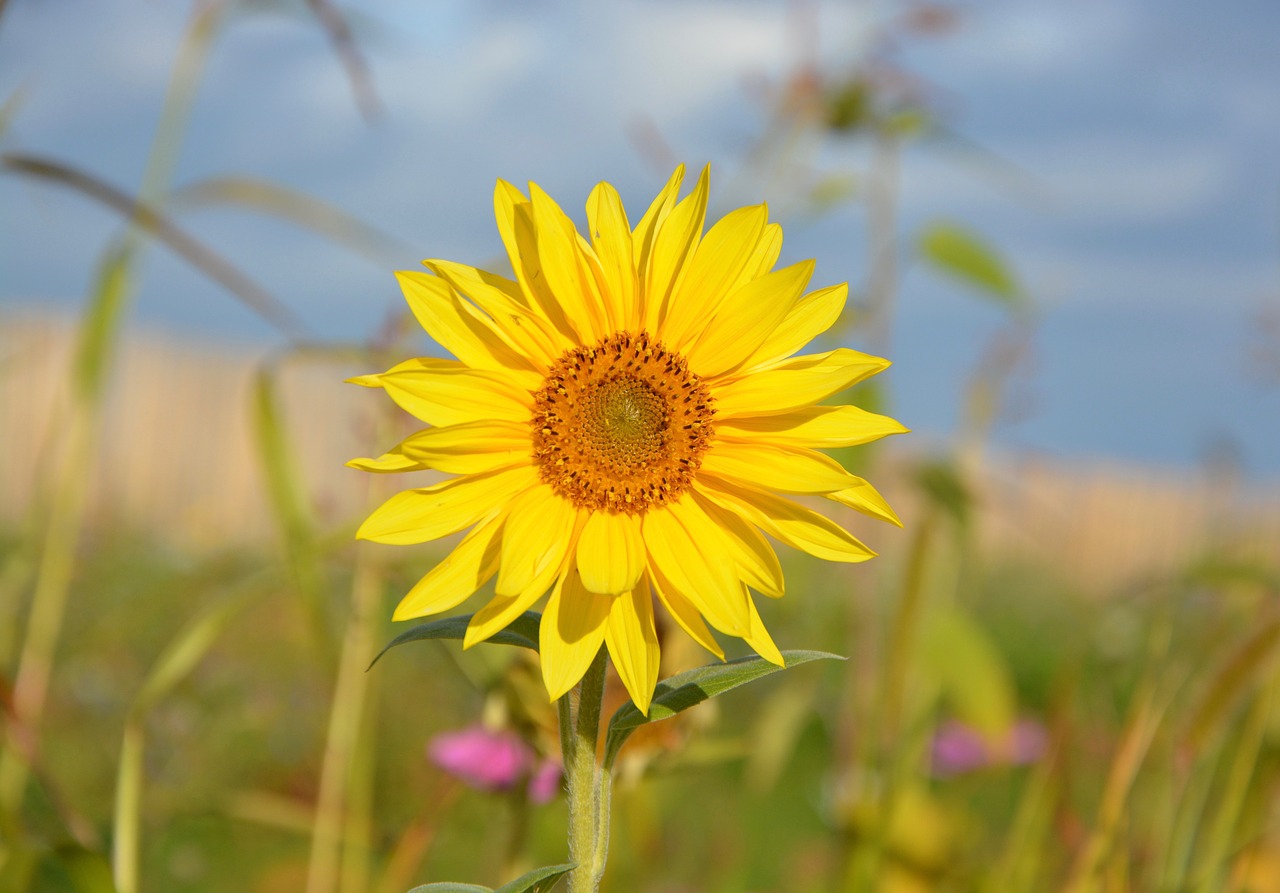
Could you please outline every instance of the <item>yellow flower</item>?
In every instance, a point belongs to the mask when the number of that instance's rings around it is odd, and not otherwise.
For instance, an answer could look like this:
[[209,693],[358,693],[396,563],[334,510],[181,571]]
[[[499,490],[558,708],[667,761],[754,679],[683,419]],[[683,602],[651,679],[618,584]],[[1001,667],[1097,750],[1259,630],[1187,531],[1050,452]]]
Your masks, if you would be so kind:
[[357,537],[382,543],[414,545],[471,528],[452,553],[410,590],[394,614],[397,621],[452,610],[496,576],[495,595],[471,619],[463,647],[485,640],[551,592],[540,625],[543,680],[555,699],[580,680],[603,643],[637,706],[647,713],[659,667],[653,596],[688,634],[718,657],[724,654],[707,626],[743,639],[770,662],[783,662],[753,603],[752,591],[777,598],[785,591],[779,560],[765,535],[824,559],[857,563],[875,554],[833,521],[791,499],[792,494],[814,494],[896,524],[897,518],[875,489],[817,450],[866,442],[905,430],[897,421],[850,406],[817,403],[888,367],[888,361],[845,348],[800,357],[793,354],[838,319],[848,293],[845,284],[804,293],[814,265],[809,260],[774,271],[783,236],[763,205],[733,211],[703,234],[709,177],[705,168],[692,194],[677,202],[684,167],[679,168],[633,230],[615,188],[602,182],[587,199],[587,238],[543,190],[531,183],[529,197],[500,180],[495,193],[496,218],[516,280],[448,261],[426,260],[430,273],[400,272],[398,278],[417,321],[456,359],[417,358],[353,382],[384,389],[398,405],[428,425],[377,459],[353,459],[353,467],[382,473],[432,469],[452,475],[442,482],[396,494],[365,520]]

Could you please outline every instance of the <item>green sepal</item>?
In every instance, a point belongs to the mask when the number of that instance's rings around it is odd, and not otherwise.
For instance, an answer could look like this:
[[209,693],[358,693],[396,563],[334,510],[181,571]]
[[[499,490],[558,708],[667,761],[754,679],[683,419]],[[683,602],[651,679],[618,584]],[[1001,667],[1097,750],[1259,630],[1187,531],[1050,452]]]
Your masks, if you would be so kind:
[[563,877],[576,867],[576,863],[565,863],[557,865],[540,868],[529,872],[497,889],[494,893],[546,893],[554,888],[559,881]]
[[[609,721],[606,737],[605,767],[612,766],[622,746],[633,731],[646,724],[667,719],[704,701],[755,680],[784,669],[757,656],[750,656],[718,664],[714,664],[682,672],[657,685],[647,717],[629,702],[617,710]],[[847,658],[825,652],[802,650],[782,651],[786,669],[816,660],[830,659],[843,660]]]
[[479,885],[445,882],[422,885],[411,889],[408,893],[547,893],[567,874],[576,867],[576,863],[566,863],[533,870],[495,890]]
[[[388,650],[411,641],[445,639],[463,640],[473,614],[445,618],[418,625],[397,636],[388,643],[371,662],[370,669]],[[538,651],[539,631],[541,613],[528,611],[515,619],[504,629],[497,632],[484,641],[488,643],[517,646]]]

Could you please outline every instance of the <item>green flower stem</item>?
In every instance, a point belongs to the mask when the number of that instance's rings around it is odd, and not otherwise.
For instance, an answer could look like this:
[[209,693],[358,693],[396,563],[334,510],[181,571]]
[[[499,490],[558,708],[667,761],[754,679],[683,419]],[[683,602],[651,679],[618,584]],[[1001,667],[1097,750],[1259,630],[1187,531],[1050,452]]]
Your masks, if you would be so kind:
[[[569,842],[570,860],[578,866],[570,873],[568,893],[596,893],[603,875],[607,855],[609,812],[609,782],[598,761],[599,739],[599,723],[603,698],[606,663],[605,651],[602,647],[579,684],[569,697],[576,703],[576,717],[573,704],[566,704],[567,698],[562,698],[560,710],[565,769],[568,782],[569,810]],[[567,735],[563,732],[567,728],[572,731]]]

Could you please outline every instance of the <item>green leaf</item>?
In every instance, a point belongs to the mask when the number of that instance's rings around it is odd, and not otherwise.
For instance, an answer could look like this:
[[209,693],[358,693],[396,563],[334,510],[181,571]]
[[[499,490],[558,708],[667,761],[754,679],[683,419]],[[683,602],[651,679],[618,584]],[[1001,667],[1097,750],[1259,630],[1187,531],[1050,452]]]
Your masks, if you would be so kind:
[[118,341],[118,336],[133,287],[132,268],[135,254],[121,245],[113,244],[105,252],[96,271],[90,300],[83,316],[75,358],[74,378],[78,396],[87,404],[96,404],[105,389],[113,351]]
[[1016,719],[1016,694],[1004,659],[986,632],[964,610],[954,607],[936,607],[926,623],[923,635],[923,657],[932,674],[948,699],[958,718],[986,735],[997,736],[1007,733]]
[[[422,624],[406,631],[390,641],[374,659],[370,667],[377,663],[386,652],[395,647],[412,641],[442,639],[463,639],[472,615],[460,615]],[[504,629],[484,641],[491,643],[518,646],[537,651],[541,616],[538,612],[529,611],[518,617]]]
[[547,893],[567,874],[576,867],[576,863],[566,863],[533,870],[495,890],[479,885],[444,882],[427,884],[412,888],[408,893]]
[[962,282],[1013,309],[1021,308],[1027,300],[1009,267],[987,243],[970,230],[955,223],[939,222],[926,227],[918,236],[918,248],[921,257],[938,271]]
[[76,845],[68,845],[57,850],[56,859],[70,881],[75,893],[114,893],[116,888],[113,882],[110,863],[102,855],[88,850]]
[[[783,669],[756,655],[718,664],[713,664],[678,674],[657,685],[647,718],[630,702],[619,709],[609,721],[606,740],[605,767],[611,767],[620,749],[632,732],[643,725],[667,719],[704,701],[740,686]],[[841,656],[823,652],[794,650],[782,652],[787,668],[822,659],[845,660]]]
[[576,867],[576,863],[565,863],[536,869],[497,889],[494,893],[547,893],[567,874]]

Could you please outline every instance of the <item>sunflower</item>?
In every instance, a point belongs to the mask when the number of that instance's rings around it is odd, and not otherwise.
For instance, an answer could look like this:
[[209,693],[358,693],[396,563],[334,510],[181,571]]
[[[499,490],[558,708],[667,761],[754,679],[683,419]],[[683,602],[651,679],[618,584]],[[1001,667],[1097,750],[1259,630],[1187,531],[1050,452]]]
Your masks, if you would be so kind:
[[514,280],[458,263],[427,259],[428,272],[397,273],[411,311],[427,332],[457,359],[415,358],[353,382],[381,389],[426,426],[377,459],[353,459],[351,466],[376,473],[434,469],[449,476],[437,484],[398,492],[370,515],[356,536],[384,544],[416,544],[468,530],[453,551],[410,590],[393,615],[398,621],[451,610],[495,578],[494,595],[470,620],[463,647],[484,641],[549,594],[540,625],[541,670],[550,697],[559,698],[581,679],[603,643],[635,704],[647,713],[660,666],[653,599],[697,642],[723,659],[723,651],[708,627],[742,638],[764,658],[780,665],[783,659],[758,614],[752,594],[782,597],[785,579],[769,537],[822,559],[859,563],[875,554],[834,521],[791,498],[813,494],[895,524],[899,520],[873,487],[821,452],[906,431],[897,421],[853,406],[818,403],[889,366],[888,361],[846,348],[795,357],[798,350],[837,321],[848,294],[845,284],[805,292],[815,264],[808,260],[775,270],[783,234],[763,205],[735,210],[704,232],[709,170],[680,201],[681,166],[633,229],[614,187],[598,184],[587,199],[588,239],[544,190],[531,183],[528,196],[502,180],[494,192],[497,224],[514,272]]

